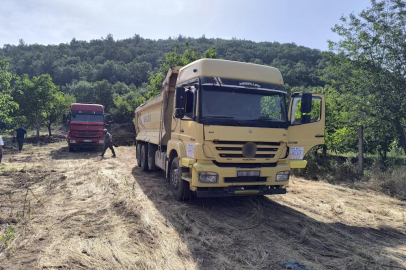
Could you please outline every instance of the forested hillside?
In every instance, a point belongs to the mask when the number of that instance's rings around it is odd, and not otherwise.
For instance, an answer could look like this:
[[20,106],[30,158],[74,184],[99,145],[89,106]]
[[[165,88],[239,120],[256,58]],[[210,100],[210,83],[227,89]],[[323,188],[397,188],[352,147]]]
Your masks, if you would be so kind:
[[215,46],[218,58],[230,60],[269,65],[280,68],[287,84],[294,86],[314,86],[322,84],[316,70],[324,67],[320,51],[293,44],[285,44],[265,42],[257,43],[245,40],[210,39],[203,37],[197,39],[180,36],[175,39],[155,40],[145,39],[136,34],[132,38],[121,40],[115,40],[111,34],[106,37],[88,42],[72,39],[69,44],[51,45],[26,45],[22,39],[18,46],[6,45],[0,51],[0,58],[10,58],[10,71],[19,75],[26,74],[30,76],[37,76],[43,74],[50,74],[55,84],[62,86],[67,86],[67,90],[72,88],[76,84],[81,81],[93,83],[106,80],[112,85],[120,82],[138,87],[147,82],[150,75],[160,67],[160,61],[166,53],[174,50],[175,46],[179,46],[179,52],[183,52],[187,41],[191,50],[202,53],[211,47]]

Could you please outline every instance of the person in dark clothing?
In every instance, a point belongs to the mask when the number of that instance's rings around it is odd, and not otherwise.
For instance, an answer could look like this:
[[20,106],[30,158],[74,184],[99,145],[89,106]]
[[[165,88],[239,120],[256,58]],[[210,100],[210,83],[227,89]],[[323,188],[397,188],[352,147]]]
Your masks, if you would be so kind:
[[27,137],[27,132],[24,127],[24,125],[21,125],[21,127],[15,130],[15,136],[17,139],[17,141],[19,149],[19,153],[21,153],[23,147],[24,141]]
[[107,129],[104,129],[103,132],[105,133],[104,144],[104,148],[102,153],[101,156],[103,158],[105,153],[108,147],[112,152],[113,154],[113,157],[117,157],[116,156],[113,146],[112,136],[108,131],[107,133]]

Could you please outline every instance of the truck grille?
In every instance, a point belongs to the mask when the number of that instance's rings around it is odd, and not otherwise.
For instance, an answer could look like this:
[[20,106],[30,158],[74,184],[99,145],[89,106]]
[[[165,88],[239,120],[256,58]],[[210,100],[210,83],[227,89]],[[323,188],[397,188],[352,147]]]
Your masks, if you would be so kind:
[[96,137],[100,137],[101,134],[99,130],[98,132],[97,130],[95,131],[77,131],[74,133],[75,137],[79,137],[78,138],[82,137],[89,138]]
[[[277,159],[280,155],[282,150],[286,145],[279,142],[266,142],[256,141],[252,142],[244,141],[211,141],[211,147],[214,151],[217,162],[222,163],[230,163],[243,162],[249,160],[254,163],[272,163],[277,161]],[[256,148],[252,155],[248,157],[248,155],[244,156],[243,147],[248,143],[255,146]]]
[[[246,158],[242,155],[244,154],[220,154],[221,157],[230,158]],[[258,154],[253,157],[254,158],[272,158],[276,155],[272,154]]]
[[[248,142],[234,141],[213,141],[214,144],[224,144],[228,145],[237,144],[241,144],[243,145]],[[280,146],[280,142],[253,142],[257,145],[277,146]]]

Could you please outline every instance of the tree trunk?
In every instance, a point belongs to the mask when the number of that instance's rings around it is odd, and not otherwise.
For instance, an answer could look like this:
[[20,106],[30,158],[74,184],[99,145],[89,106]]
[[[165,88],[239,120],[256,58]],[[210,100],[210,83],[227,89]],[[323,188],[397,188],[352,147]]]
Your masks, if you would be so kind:
[[397,120],[395,120],[395,126],[399,137],[399,141],[403,149],[405,154],[406,154],[406,136],[402,126],[401,127],[401,123]]
[[48,127],[49,137],[53,136],[52,135],[51,128],[51,124],[50,124],[46,127]]
[[40,134],[40,129],[41,123],[40,119],[37,119],[36,122],[36,137],[39,142]]

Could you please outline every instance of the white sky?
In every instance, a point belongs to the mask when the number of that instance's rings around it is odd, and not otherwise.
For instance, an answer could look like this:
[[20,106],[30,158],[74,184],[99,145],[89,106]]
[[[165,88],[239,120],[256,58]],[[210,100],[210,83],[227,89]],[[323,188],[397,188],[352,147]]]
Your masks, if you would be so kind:
[[113,35],[115,39],[123,39],[138,34],[145,38],[160,39],[181,35],[193,37],[201,37],[204,33],[207,38],[217,37],[229,39],[233,37],[257,41],[277,41],[283,43],[294,43],[317,49],[327,50],[327,39],[337,40],[338,38],[331,30],[335,23],[339,23],[340,16],[352,12],[358,13],[370,5],[370,0],[186,0],[114,0],[0,0],[0,48],[5,44],[18,44],[18,40],[22,38],[28,44],[50,44],[69,43],[73,37],[79,40],[89,40],[104,37],[109,33]]

